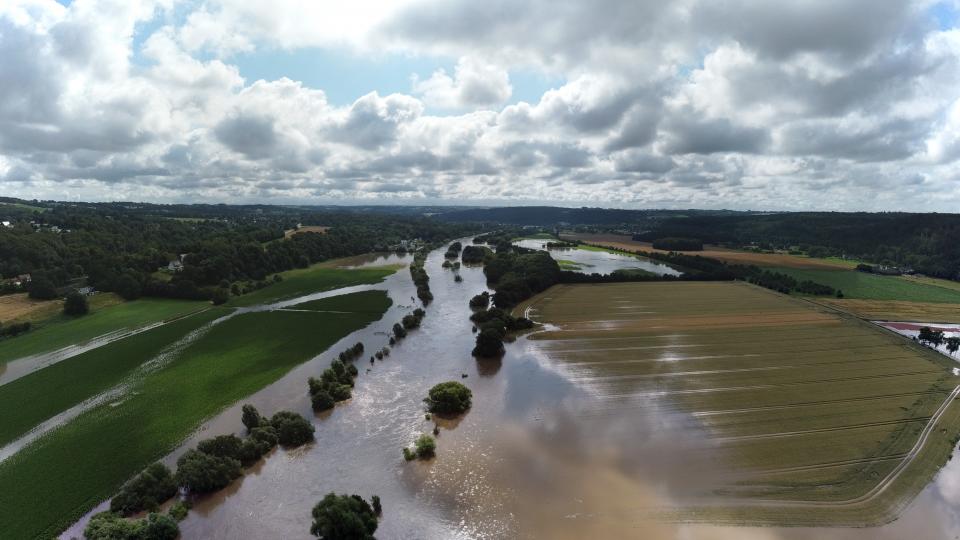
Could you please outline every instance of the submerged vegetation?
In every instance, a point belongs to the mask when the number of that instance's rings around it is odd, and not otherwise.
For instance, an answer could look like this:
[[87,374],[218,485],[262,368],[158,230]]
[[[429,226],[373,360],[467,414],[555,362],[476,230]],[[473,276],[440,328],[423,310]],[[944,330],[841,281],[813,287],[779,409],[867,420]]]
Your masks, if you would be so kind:
[[378,526],[377,519],[382,511],[379,497],[372,496],[372,506],[361,497],[357,495],[337,495],[329,492],[312,510],[313,521],[310,530],[310,534],[324,540],[373,540],[373,534]]
[[436,385],[431,388],[428,393],[428,397],[423,399],[431,413],[448,414],[459,414],[468,410],[472,404],[472,394],[471,390],[461,383],[454,381],[448,381]]
[[426,434],[422,434],[415,440],[413,449],[403,447],[402,452],[405,460],[410,461],[417,459],[428,459],[434,457],[436,452],[436,444],[435,439],[431,436]]

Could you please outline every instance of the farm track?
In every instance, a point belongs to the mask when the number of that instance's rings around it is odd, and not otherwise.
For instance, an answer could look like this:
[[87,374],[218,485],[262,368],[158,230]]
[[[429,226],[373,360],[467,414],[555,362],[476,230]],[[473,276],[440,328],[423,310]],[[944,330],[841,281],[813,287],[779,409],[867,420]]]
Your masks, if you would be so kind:
[[893,420],[863,423],[812,429],[760,434],[743,435],[737,436],[714,437],[710,439],[717,443],[746,441],[751,440],[762,440],[789,437],[828,432],[839,431],[877,426],[892,425],[917,422],[930,419],[930,416],[915,417]]

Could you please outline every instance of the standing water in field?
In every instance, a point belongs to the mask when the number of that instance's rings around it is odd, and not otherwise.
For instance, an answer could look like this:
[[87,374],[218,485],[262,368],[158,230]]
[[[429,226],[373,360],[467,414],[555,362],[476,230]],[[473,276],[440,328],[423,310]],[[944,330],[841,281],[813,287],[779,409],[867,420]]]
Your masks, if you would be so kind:
[[665,264],[636,256],[621,254],[598,249],[594,250],[577,248],[557,248],[547,249],[547,241],[532,239],[525,239],[513,242],[516,246],[546,251],[561,264],[562,269],[588,274],[609,274],[618,270],[641,270],[658,275],[665,275],[680,276],[681,272]]
[[[920,334],[920,330],[925,327],[929,328],[933,331],[942,331],[944,338],[956,337],[960,337],[960,325],[953,323],[921,322],[874,321],[875,324],[912,339],[918,339]],[[951,352],[948,348],[948,343],[945,341],[937,346],[931,343],[925,343],[925,345],[955,360],[960,360],[960,353],[956,352]]]

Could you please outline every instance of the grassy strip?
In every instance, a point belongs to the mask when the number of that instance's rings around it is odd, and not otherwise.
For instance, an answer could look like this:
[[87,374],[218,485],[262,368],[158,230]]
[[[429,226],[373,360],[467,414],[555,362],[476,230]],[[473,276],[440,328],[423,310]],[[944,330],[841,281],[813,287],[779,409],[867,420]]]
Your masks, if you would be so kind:
[[791,276],[799,280],[810,280],[833,287],[842,291],[845,298],[876,300],[894,300],[939,303],[960,303],[960,291],[916,281],[910,281],[897,276],[884,276],[854,271],[832,270],[814,270],[779,267],[774,270]]
[[385,291],[377,290],[371,290],[345,295],[334,296],[294,305],[291,309],[299,309],[317,311],[349,312],[360,313],[382,313],[392,304]]
[[292,368],[328,348],[339,339],[381,317],[383,313],[356,313],[340,314],[276,311],[242,314],[222,323],[189,347],[167,367],[144,378],[128,398],[119,405],[98,407],[43,438],[0,465],[0,519],[6,536],[12,538],[46,538],[62,530],[99,502],[111,496],[124,481],[148,464],[169,452],[205,419],[240,399],[277,380]]
[[0,425],[0,445],[6,444],[20,437],[36,425],[77,404],[118,384],[135,369],[161,352],[164,348],[189,332],[216,318],[225,314],[227,310],[215,308],[111,343],[60,362],[0,386],[0,410],[17,412],[8,415]]
[[0,341],[0,364],[26,356],[53,351],[67,346],[84,342],[113,331],[137,327],[179,316],[201,309],[209,304],[205,302],[193,302],[165,299],[142,299],[111,306],[99,310],[95,309],[89,314],[79,318],[57,317],[49,323],[24,335]]
[[271,285],[262,289],[231,299],[228,306],[247,306],[278,301],[317,292],[350,286],[375,283],[379,282],[396,271],[398,267],[392,266],[352,269],[332,268],[321,263],[304,269],[296,269],[282,273],[283,281]]

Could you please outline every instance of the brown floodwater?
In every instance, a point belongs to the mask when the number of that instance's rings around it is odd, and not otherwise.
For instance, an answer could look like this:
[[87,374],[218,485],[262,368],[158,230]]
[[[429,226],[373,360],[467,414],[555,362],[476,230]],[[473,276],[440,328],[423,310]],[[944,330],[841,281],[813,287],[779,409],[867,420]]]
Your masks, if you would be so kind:
[[[601,364],[589,371],[550,356],[536,340],[517,339],[501,360],[476,361],[470,355],[474,340],[466,301],[486,288],[481,268],[461,267],[462,283],[454,282],[454,272],[441,268],[444,248],[430,254],[426,265],[434,298],[420,329],[411,332],[382,362],[358,361],[359,373],[353,399],[320,416],[311,412],[305,380],[320,373],[340,350],[361,340],[370,352],[386,344],[390,326],[418,305],[408,271],[404,270],[369,288],[386,289],[394,302],[383,319],[347,337],[324,354],[292,370],[279,381],[244,400],[257,406],[264,415],[288,408],[314,419],[316,442],[293,451],[276,450],[221,493],[198,499],[181,527],[183,539],[309,538],[310,509],[328,492],[380,495],[385,511],[376,534],[377,538],[442,539],[583,538],[595,535],[609,538],[790,540],[829,538],[940,539],[960,536],[960,465],[952,460],[897,521],[883,527],[866,529],[721,527],[657,522],[650,513],[712,486],[723,471],[711,459],[710,440],[695,418],[671,407],[667,396],[631,391],[629,380],[611,386]],[[473,390],[474,407],[456,419],[438,419],[437,458],[405,463],[400,451],[420,434],[432,431],[435,422],[425,420],[422,401],[431,385],[448,380],[461,381]],[[170,464],[197,440],[217,434],[242,432],[239,402],[208,422],[165,461]],[[77,535],[84,525],[81,521],[64,536]]]

